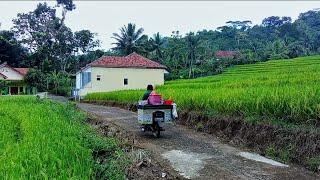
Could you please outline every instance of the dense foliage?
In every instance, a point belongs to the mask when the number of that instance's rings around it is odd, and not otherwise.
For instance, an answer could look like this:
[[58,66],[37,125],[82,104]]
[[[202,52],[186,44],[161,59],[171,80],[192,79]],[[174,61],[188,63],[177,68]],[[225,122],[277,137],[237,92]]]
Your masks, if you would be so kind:
[[95,39],[96,34],[86,30],[82,30],[74,32],[68,27],[64,23],[66,17],[66,13],[75,9],[75,6],[71,0],[57,0],[57,6],[62,8],[62,17],[58,17],[56,7],[51,7],[44,3],[39,3],[34,11],[26,13],[19,13],[13,21],[14,25],[10,31],[0,31],[0,63],[5,62],[14,67],[29,67],[34,69],[26,76],[26,81],[33,86],[38,88],[39,91],[48,91],[62,95],[68,95],[71,89],[74,84],[71,79],[72,75],[88,62],[102,56],[105,52],[93,51],[99,45],[99,41]]
[[[133,39],[132,31],[125,31],[121,28],[121,41],[117,39],[116,48],[113,49],[123,54],[127,54],[130,52],[135,51],[161,63],[165,64],[171,71],[170,78],[188,78],[216,74],[222,72],[224,68],[232,65],[253,63],[275,59],[284,59],[312,55],[320,53],[320,11],[312,11],[301,13],[297,20],[293,22],[290,17],[282,17],[272,16],[264,19],[261,24],[252,26],[250,21],[228,21],[225,26],[220,27],[215,30],[203,30],[196,33],[189,33],[185,36],[181,35],[178,31],[174,31],[170,37],[161,37],[158,32],[154,37],[149,38],[144,35],[135,41],[140,46],[133,46],[129,43],[124,43],[126,39]],[[226,54],[235,53],[231,56],[221,56],[216,53],[223,50]],[[132,47],[140,47],[134,49]]]
[[[320,56],[312,56],[308,57],[285,60],[271,61],[248,65],[240,65],[229,69],[224,73],[214,76],[189,80],[178,80],[166,82],[166,85],[157,87],[156,91],[162,94],[166,98],[172,98],[177,103],[180,110],[194,110],[217,115],[243,115],[246,117],[256,117],[253,119],[280,120],[282,120],[277,122],[303,124],[314,124],[319,123],[320,115],[319,107],[320,101],[319,75],[320,65]],[[86,96],[86,100],[112,100],[135,103],[143,96],[143,90],[133,90],[131,91],[121,91],[105,93],[93,93]]]
[[17,67],[19,66],[23,66],[23,61],[25,57],[26,59],[26,54],[27,50],[22,47],[21,45],[14,36],[14,33],[13,33],[9,31],[3,31],[5,30],[1,31],[0,32],[0,63],[3,62],[10,62],[10,65]]
[[[99,177],[105,179],[123,179],[124,177],[122,166],[120,166],[121,161],[116,162],[115,159],[122,154],[115,139],[106,139],[98,136],[87,126],[83,124],[84,118],[83,114],[77,111],[73,107],[47,101],[39,101],[32,97],[1,97],[0,102],[0,176],[5,179],[53,179],[57,178],[62,179],[92,179],[98,175],[98,173],[104,172],[105,177]],[[102,151],[109,153],[106,160],[107,164],[97,164],[93,156],[94,152]]]
[[[135,52],[167,66],[170,72],[166,79],[191,78],[222,73],[225,68],[232,65],[247,64],[276,59],[284,59],[319,54],[320,50],[320,12],[316,10],[301,13],[298,18],[293,22],[290,17],[283,17],[273,16],[265,18],[259,25],[252,25],[250,20],[238,21],[228,21],[225,25],[215,29],[203,30],[182,35],[179,31],[173,31],[171,37],[165,37],[157,33],[150,37],[142,33],[144,29],[131,23],[120,28],[120,32],[113,34],[114,48],[106,52],[98,49],[100,41],[96,39],[96,34],[88,30],[82,30],[74,32],[64,24],[67,12],[77,10],[72,0],[57,0],[57,6],[52,7],[45,3],[39,3],[35,10],[27,13],[19,13],[13,21],[14,25],[10,31],[0,31],[0,63],[7,61],[9,65],[17,67],[31,67],[37,70],[44,80],[32,83],[39,85],[40,89],[53,92],[59,92],[63,95],[68,94],[74,83],[71,79],[78,70],[94,60],[104,55],[125,55]],[[61,74],[68,79],[63,82],[52,82],[52,72]],[[57,15],[58,7],[62,7],[61,17]]]

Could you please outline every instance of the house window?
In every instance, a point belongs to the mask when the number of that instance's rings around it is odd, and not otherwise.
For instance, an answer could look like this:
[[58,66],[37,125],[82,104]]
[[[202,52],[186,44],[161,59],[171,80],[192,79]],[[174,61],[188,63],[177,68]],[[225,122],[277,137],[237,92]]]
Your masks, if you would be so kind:
[[101,75],[97,75],[97,81],[100,81],[101,79]]
[[91,72],[82,72],[81,77],[81,88],[82,88],[86,85],[91,82]]
[[124,85],[128,85],[128,79],[126,78],[124,78]]
[[23,87],[18,88],[20,89],[19,92],[22,93],[23,93]]

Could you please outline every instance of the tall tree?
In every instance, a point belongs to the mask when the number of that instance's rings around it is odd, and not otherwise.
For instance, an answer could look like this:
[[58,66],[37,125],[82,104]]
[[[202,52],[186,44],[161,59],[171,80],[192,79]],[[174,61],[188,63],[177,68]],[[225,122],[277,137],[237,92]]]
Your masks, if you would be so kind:
[[25,46],[32,52],[33,52],[39,49],[45,49],[45,47],[50,48],[53,42],[54,37],[58,29],[58,24],[57,24],[59,20],[56,16],[56,10],[47,5],[47,3],[39,3],[34,11],[27,13],[19,13],[16,19],[13,20],[14,25],[12,29],[18,39]]
[[8,31],[0,31],[0,64],[4,62],[6,62],[11,65],[17,67],[21,66],[23,65],[23,61],[26,57],[27,56],[27,52],[20,44],[14,36],[14,35],[12,32]]
[[57,0],[57,5],[58,7],[62,7],[62,17],[60,25],[61,28],[64,24],[64,22],[66,17],[66,13],[69,11],[71,11],[75,9],[76,7],[74,3],[73,4],[73,0]]
[[312,52],[316,52],[320,53],[320,11],[318,10],[313,10],[303,13],[301,13],[295,23],[300,34],[299,38],[303,37],[301,40],[309,53],[307,54],[312,54]]
[[116,33],[113,33],[113,37],[111,37],[117,41],[114,43],[113,44],[117,46],[112,49],[120,51],[122,54],[127,55],[133,52],[137,52],[141,51],[142,47],[138,43],[140,39],[142,36],[144,30],[141,28],[136,29],[136,25],[131,23],[128,24],[128,25],[121,28],[120,29],[120,34]]
[[54,55],[57,60],[54,64],[56,64],[55,69],[65,72],[68,67],[69,63],[68,62],[72,56],[73,56],[77,49],[77,45],[75,41],[73,33],[70,28],[69,28],[65,26],[64,25],[62,29],[60,29],[60,33],[57,34],[55,42],[53,48]]
[[291,18],[289,17],[283,16],[285,17],[272,16],[270,17],[265,18],[262,22],[262,26],[267,27],[279,27],[284,24],[289,23],[291,23]]
[[92,31],[86,30],[82,30],[74,33],[74,36],[78,50],[78,52],[87,53],[85,52],[92,51],[96,46],[97,48],[100,44],[100,41],[95,39],[96,34],[91,32]]
[[194,77],[193,70],[193,63],[195,62],[196,58],[196,50],[198,45],[199,39],[197,36],[195,36],[193,32],[189,32],[185,38],[187,45],[188,56],[189,62],[189,78]]
[[171,37],[166,39],[167,44],[165,48],[164,49],[164,62],[173,72],[178,74],[180,69],[184,69],[188,67],[188,65],[186,61],[185,61],[187,58],[186,48],[186,44],[184,40],[178,31],[174,31],[171,36]]
[[158,33],[153,35],[153,38],[150,39],[151,44],[152,48],[152,52],[153,50],[155,53],[155,60],[159,62],[162,62],[163,60],[163,56],[162,47],[164,43],[164,41],[162,37],[160,36],[159,31]]
[[[17,18],[13,20],[14,24],[13,31],[23,45],[29,49],[31,55],[29,59],[30,60],[27,64],[38,67],[43,71],[50,71],[54,70],[66,72],[70,67],[70,62],[77,51],[81,51],[84,53],[99,45],[99,42],[95,38],[95,34],[90,32],[89,30],[83,30],[75,33],[63,23],[63,20],[56,16],[56,10],[45,3],[40,3],[34,11],[27,13],[18,14]],[[73,6],[69,3],[73,1],[66,1],[66,4],[62,4],[64,9],[68,10],[72,10]]]

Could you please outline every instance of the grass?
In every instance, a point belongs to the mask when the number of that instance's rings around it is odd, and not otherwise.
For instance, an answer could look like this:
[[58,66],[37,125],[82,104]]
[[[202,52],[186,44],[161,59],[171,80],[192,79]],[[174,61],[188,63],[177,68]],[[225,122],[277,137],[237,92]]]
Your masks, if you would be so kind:
[[[293,160],[293,151],[295,150],[295,146],[291,144],[285,149],[278,149],[274,146],[273,145],[269,145],[269,146],[265,151],[266,156],[267,156],[273,159],[280,161],[284,163],[288,163]],[[314,169],[310,168],[310,164],[308,167],[313,170]]]
[[[112,179],[124,179],[123,164],[123,154],[116,139],[108,138],[103,138],[94,133],[92,129],[84,123],[85,115],[76,110],[73,106],[56,103],[49,101],[40,101],[33,97],[0,97],[0,177],[7,179],[91,179],[95,178]],[[103,160],[107,163],[99,163],[97,154],[104,151],[107,156]]]
[[[320,117],[320,56],[311,56],[285,60],[277,60],[248,65],[241,65],[230,68],[225,72],[219,75],[188,80],[178,80],[166,82],[165,85],[157,87],[156,91],[160,93],[166,98],[171,98],[177,103],[180,110],[193,110],[205,112],[209,114],[228,115],[242,115],[246,117],[258,117],[262,119],[270,119],[270,123],[276,119],[282,123],[305,124],[312,125],[319,121]],[[124,91],[109,92],[88,94],[85,98],[87,100],[112,100],[131,103],[137,102],[142,96],[144,90],[128,90]]]
[[320,156],[317,157],[309,158],[307,164],[308,162],[308,166],[309,166],[311,170],[316,171],[320,171]]

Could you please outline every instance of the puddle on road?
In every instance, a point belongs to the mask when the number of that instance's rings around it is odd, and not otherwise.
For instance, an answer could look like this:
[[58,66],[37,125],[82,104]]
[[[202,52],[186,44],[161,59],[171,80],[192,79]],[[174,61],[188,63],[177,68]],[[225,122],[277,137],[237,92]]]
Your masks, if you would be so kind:
[[288,165],[280,163],[280,162],[275,161],[271,159],[266,158],[258,154],[254,153],[244,152],[240,152],[238,155],[245,158],[256,161],[261,162],[262,162],[273,165],[274,166],[285,167],[289,167]]
[[161,155],[165,158],[170,161],[171,164],[174,169],[178,171],[181,175],[187,178],[194,178],[198,176],[198,172],[203,168],[205,164],[204,160],[211,158],[209,156],[205,154],[201,154],[190,152],[184,152],[180,150],[171,150]]

